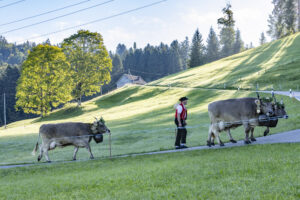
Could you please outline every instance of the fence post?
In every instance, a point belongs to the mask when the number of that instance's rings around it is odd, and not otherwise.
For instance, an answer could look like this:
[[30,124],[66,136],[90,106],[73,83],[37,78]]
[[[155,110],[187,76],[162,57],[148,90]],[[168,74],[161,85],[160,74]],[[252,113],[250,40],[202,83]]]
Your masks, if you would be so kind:
[[109,151],[110,159],[112,157],[112,153],[111,144],[111,133],[109,133]]
[[293,97],[292,90],[291,88],[289,92],[290,94],[289,95],[291,99]]

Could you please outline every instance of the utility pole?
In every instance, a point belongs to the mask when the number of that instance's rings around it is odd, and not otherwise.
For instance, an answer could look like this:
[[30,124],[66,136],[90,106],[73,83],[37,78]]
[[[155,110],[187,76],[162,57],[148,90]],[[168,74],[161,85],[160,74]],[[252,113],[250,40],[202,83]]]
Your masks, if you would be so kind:
[[300,0],[298,0],[298,31],[300,31]]
[[3,98],[4,96],[4,126],[6,130],[6,101],[5,92]]

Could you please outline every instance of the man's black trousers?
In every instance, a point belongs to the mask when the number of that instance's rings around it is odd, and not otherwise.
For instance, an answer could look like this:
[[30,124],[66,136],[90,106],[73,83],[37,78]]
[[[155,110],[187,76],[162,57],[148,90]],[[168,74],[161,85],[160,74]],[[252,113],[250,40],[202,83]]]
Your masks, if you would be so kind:
[[185,123],[182,119],[181,122],[182,127],[177,126],[179,125],[177,118],[176,120],[175,118],[175,123],[177,127],[177,131],[175,143],[175,146],[180,146],[182,144],[186,144],[186,139],[187,131],[185,127],[186,124]]

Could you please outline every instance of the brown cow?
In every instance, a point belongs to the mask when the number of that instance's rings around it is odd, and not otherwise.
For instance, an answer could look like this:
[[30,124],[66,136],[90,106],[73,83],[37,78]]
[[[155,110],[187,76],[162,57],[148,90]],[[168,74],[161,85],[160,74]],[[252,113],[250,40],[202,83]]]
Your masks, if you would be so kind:
[[38,161],[40,161],[44,153],[47,162],[51,162],[48,155],[48,151],[56,148],[57,147],[63,147],[72,145],[75,146],[73,157],[73,160],[76,160],[76,155],[78,151],[79,147],[86,147],[90,154],[90,158],[93,159],[94,157],[91,151],[90,145],[89,144],[92,138],[94,139],[96,143],[102,142],[103,138],[102,134],[106,133],[110,133],[110,131],[106,126],[104,121],[102,118],[99,120],[97,120],[93,123],[72,123],[74,122],[67,123],[49,124],[45,124],[40,127],[38,140],[34,149],[33,154],[37,151],[38,146],[39,138],[42,137],[42,144],[40,147],[40,153],[38,157]]
[[259,98],[242,98],[238,99],[231,99],[213,102],[208,105],[208,111],[211,122],[208,138],[207,145],[211,147],[211,141],[212,137],[216,137],[221,147],[225,144],[220,140],[219,136],[220,132],[229,130],[229,129],[238,127],[243,125],[245,129],[245,143],[247,144],[251,143],[249,139],[249,133],[252,128],[258,125],[258,119],[259,115],[264,114],[271,117],[274,113],[271,102],[265,101]]

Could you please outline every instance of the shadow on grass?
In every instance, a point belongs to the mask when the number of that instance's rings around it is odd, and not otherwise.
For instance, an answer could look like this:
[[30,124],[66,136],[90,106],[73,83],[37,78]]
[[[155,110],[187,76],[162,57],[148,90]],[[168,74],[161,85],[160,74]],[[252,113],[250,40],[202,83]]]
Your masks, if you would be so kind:
[[32,121],[32,123],[42,122],[49,121],[58,120],[62,120],[71,118],[79,116],[85,113],[87,111],[84,111],[82,107],[73,106],[71,107],[64,108],[58,111],[54,112],[49,115],[45,117],[36,119],[37,120]]

